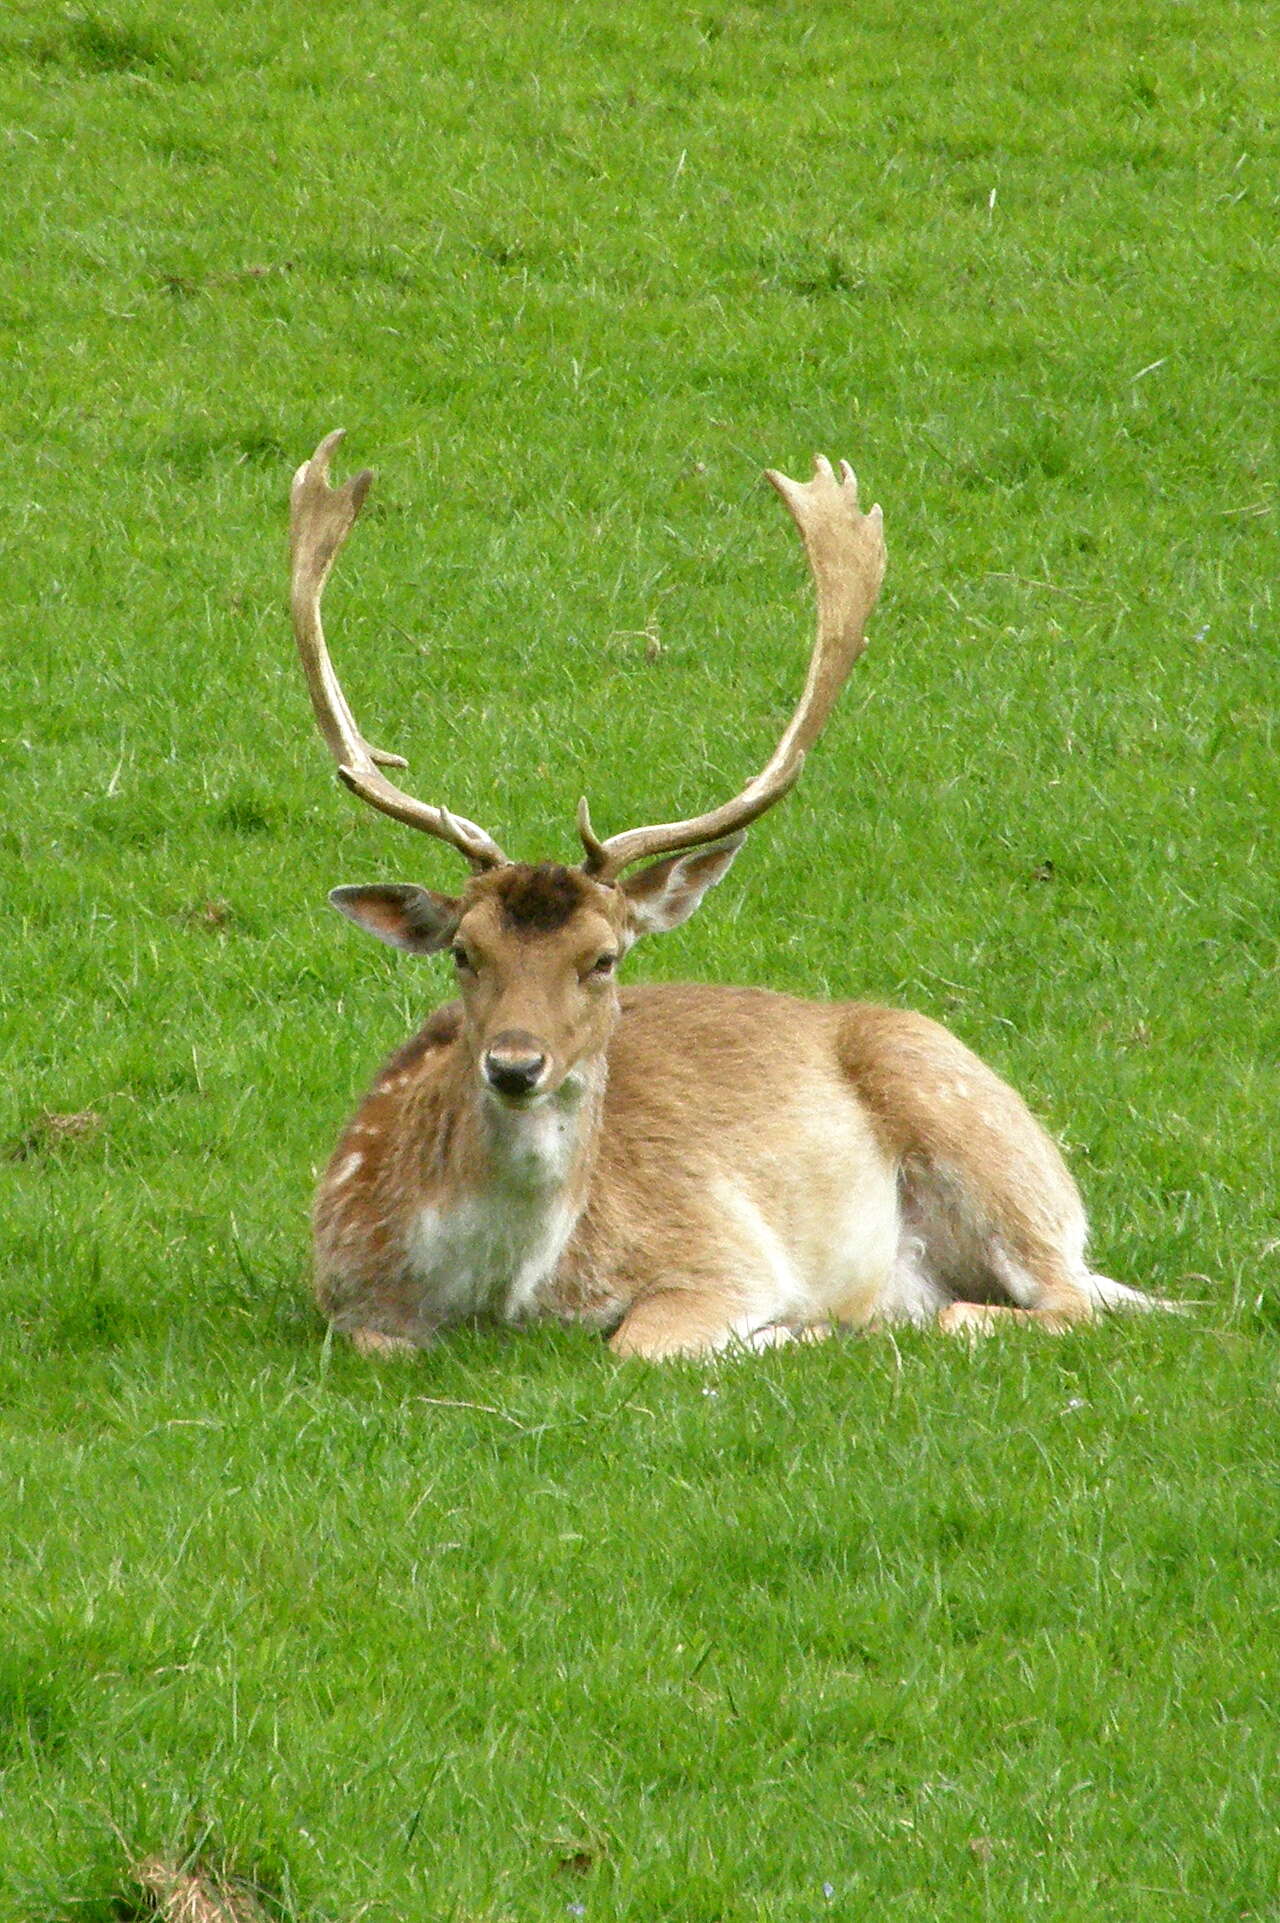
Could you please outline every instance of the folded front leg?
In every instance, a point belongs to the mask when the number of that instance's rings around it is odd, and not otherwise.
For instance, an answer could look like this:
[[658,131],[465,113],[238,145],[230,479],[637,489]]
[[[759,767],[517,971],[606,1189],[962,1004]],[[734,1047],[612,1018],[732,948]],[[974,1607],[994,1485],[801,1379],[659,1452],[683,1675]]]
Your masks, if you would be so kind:
[[633,1304],[610,1340],[610,1346],[618,1356],[633,1356],[654,1360],[714,1353],[750,1331],[740,1294],[728,1289],[713,1291],[705,1287],[673,1286],[650,1291]]

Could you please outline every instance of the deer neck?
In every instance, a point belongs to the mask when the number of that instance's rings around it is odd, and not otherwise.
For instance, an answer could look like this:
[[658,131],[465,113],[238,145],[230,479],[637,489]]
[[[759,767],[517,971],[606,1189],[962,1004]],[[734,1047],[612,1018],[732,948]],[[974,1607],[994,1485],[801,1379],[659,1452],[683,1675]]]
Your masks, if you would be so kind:
[[604,1053],[578,1066],[552,1094],[523,1108],[505,1106],[481,1086],[473,1063],[468,1071],[463,1054],[453,1100],[441,1118],[424,1196],[411,1231],[411,1256],[433,1306],[433,1322],[489,1314],[515,1323],[537,1313],[585,1206],[599,1140],[606,1074]]
[[516,1199],[581,1201],[598,1146],[606,1073],[603,1054],[574,1069],[553,1093],[525,1107],[512,1107],[478,1086],[473,1093],[474,1130],[487,1183]]

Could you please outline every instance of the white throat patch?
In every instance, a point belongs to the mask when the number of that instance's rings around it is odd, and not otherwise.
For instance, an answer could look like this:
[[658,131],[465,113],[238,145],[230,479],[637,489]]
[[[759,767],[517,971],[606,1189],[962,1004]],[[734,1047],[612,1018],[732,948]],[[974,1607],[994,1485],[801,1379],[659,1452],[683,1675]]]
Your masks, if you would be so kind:
[[593,1078],[572,1075],[552,1094],[517,1109],[486,1093],[482,1096],[482,1124],[488,1138],[491,1165],[483,1188],[445,1207],[427,1206],[420,1211],[410,1233],[409,1255],[429,1313],[443,1321],[474,1315],[497,1315],[508,1321],[522,1321],[537,1313],[539,1292],[553,1276],[576,1225],[584,1197],[574,1197],[569,1186],[586,1130],[594,1126]]

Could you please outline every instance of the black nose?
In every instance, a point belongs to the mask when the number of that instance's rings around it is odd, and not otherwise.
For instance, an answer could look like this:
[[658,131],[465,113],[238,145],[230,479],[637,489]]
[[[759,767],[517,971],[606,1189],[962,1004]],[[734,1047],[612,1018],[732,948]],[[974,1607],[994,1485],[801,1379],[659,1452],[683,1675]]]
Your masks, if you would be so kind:
[[486,1081],[495,1091],[508,1096],[527,1095],[535,1089],[546,1068],[547,1057],[531,1037],[513,1035],[498,1037],[485,1052],[483,1066]]

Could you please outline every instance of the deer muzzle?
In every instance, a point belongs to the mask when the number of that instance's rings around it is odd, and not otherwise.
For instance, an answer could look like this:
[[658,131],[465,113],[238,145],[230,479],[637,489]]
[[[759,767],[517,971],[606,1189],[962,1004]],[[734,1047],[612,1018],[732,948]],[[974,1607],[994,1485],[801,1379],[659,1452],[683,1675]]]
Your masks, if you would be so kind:
[[482,1075],[487,1086],[504,1099],[518,1101],[536,1095],[546,1080],[550,1066],[550,1057],[537,1037],[523,1030],[509,1030],[497,1035],[484,1050],[481,1060]]

